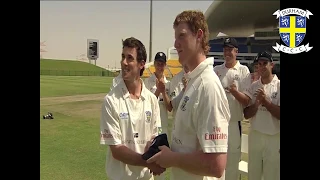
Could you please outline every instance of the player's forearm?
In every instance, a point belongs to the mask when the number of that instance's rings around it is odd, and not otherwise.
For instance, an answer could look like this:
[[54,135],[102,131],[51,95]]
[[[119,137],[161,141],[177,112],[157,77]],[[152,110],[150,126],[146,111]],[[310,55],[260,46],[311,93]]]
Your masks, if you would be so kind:
[[160,91],[157,89],[154,94],[156,94],[154,95],[158,98],[160,94]]
[[266,108],[271,114],[271,115],[275,117],[279,120],[280,120],[280,106],[278,106],[267,100],[264,102],[265,109]]
[[248,96],[241,92],[237,90],[233,91],[231,93],[235,98],[235,99],[241,103],[244,107],[248,106],[249,102],[250,102],[250,98]]
[[222,153],[218,153],[214,155],[216,156],[214,160],[212,160],[212,157],[208,158],[208,154],[204,153],[201,151],[195,151],[197,152],[190,153],[184,154],[186,153],[177,153],[176,160],[176,167],[184,170],[190,173],[202,176],[210,176],[219,178],[222,176],[226,166],[226,157],[227,159],[226,153],[220,154]]
[[146,161],[142,159],[141,154],[135,152],[127,147],[123,145],[116,147],[112,152],[113,157],[118,160],[126,164],[127,164],[135,166],[140,166],[147,167],[147,165]]
[[169,96],[168,97],[167,93],[163,92],[165,93],[162,93],[164,102],[165,105],[167,110],[170,112],[172,111],[172,107]]
[[244,109],[244,115],[245,119],[248,119],[253,117],[257,112],[259,105],[256,103],[253,104],[249,106]]

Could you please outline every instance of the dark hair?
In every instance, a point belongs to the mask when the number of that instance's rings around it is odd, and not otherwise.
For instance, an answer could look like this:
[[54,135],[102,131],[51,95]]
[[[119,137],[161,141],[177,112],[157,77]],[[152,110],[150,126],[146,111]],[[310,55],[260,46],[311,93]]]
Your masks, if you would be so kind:
[[203,38],[201,43],[204,53],[206,54],[208,53],[210,49],[209,42],[209,32],[208,25],[207,23],[204,15],[203,12],[196,10],[186,10],[177,15],[174,21],[173,26],[174,28],[178,26],[181,23],[187,23],[190,29],[193,34],[196,34],[199,29],[201,29],[203,32]]
[[[133,37],[132,37],[125,39],[122,44],[123,44],[123,49],[124,47],[135,48],[137,52],[137,60],[138,62],[145,61],[145,63],[147,59],[147,55],[145,47],[141,41]],[[142,76],[145,68],[142,68],[140,72],[140,76]]]

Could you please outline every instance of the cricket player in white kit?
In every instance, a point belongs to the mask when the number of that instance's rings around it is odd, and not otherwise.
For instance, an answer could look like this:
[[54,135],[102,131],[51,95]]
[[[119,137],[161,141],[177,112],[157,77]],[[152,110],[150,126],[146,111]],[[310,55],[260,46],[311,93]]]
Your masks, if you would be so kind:
[[177,111],[178,104],[179,104],[186,86],[187,82],[186,75],[187,75],[189,71],[187,67],[183,65],[183,69],[177,74],[172,78],[169,84],[169,93],[165,93],[164,97],[163,95],[165,105],[166,105],[168,111],[173,113],[172,114],[173,118],[175,118],[176,111]]
[[155,176],[163,173],[165,169],[154,163],[149,165],[141,156],[144,152],[146,144],[153,136],[158,135],[158,129],[161,127],[159,106],[157,98],[145,86],[141,78],[143,72],[147,54],[144,45],[138,40],[134,38],[127,38],[123,43],[121,66],[122,72],[122,79],[116,87],[115,87],[105,96],[101,112],[100,129],[101,134],[100,143],[109,146],[107,153],[106,172],[109,180],[150,180],[154,178],[150,172],[151,170]]
[[165,92],[168,93],[168,86],[170,81],[167,80],[164,73],[165,68],[167,59],[165,53],[161,52],[159,52],[155,55],[154,64],[155,68],[155,72],[148,78],[146,78],[144,82],[147,89],[148,89],[153,93],[155,94],[159,101],[160,113],[162,133],[168,133],[168,112],[163,99],[163,93],[160,92],[158,87],[157,87],[159,83],[160,82],[164,83],[166,87]]
[[228,149],[227,164],[225,173],[225,177],[220,178],[222,179],[229,180],[235,180],[239,179],[239,174],[238,165],[241,158],[241,121],[244,119],[243,110],[249,104],[249,100],[243,92],[247,89],[248,84],[247,80],[250,73],[249,68],[246,66],[241,64],[236,58],[238,51],[238,44],[235,38],[225,38],[223,46],[223,50],[225,62],[222,64],[214,67],[215,72],[219,78],[225,90],[228,99],[231,116],[229,124],[228,139]]
[[159,146],[161,151],[146,161],[149,163],[155,162],[162,167],[172,167],[171,172],[171,180],[211,180],[222,176],[226,167],[228,143],[228,122],[230,119],[229,104],[224,90],[218,77],[213,70],[213,58],[205,59],[209,49],[208,41],[209,35],[208,27],[204,15],[201,11],[196,11],[191,10],[184,11],[177,16],[173,24],[175,33],[175,43],[174,45],[178,52],[180,62],[188,67],[190,71],[187,77],[188,83],[176,113],[172,135],[171,150],[165,146]]
[[264,52],[258,53],[257,58],[259,72],[260,76],[259,80],[253,82],[250,88],[244,93],[251,99],[251,105],[244,109],[244,115],[246,119],[250,118],[250,130],[248,140],[248,180],[259,180],[262,178],[265,180],[280,180],[280,155],[279,151],[280,147],[280,81],[277,76],[272,74],[273,62],[272,54],[266,51]]

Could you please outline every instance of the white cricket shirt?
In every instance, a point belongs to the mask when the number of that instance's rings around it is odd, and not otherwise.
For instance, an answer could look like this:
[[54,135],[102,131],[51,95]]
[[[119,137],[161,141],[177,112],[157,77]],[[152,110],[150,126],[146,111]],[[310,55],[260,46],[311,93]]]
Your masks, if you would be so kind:
[[[273,116],[271,114],[266,108],[261,105],[260,105],[257,112],[255,116],[253,116],[250,120],[251,128],[262,133],[270,135],[274,135],[280,132],[280,120],[279,120]],[[261,76],[257,81],[253,82],[249,89],[244,93],[251,99],[251,104],[255,103],[256,98],[254,94],[259,88],[263,88],[265,92],[266,96],[266,98],[274,104],[280,106],[280,81],[276,75],[275,74],[271,82],[267,84],[262,84],[261,80]]]
[[[224,63],[220,65],[214,67],[215,72],[219,78],[223,87],[226,88],[230,86],[234,81],[235,83],[238,91],[243,92],[247,89],[248,83],[248,79],[247,77],[249,76],[250,72],[247,66],[242,65],[238,60],[236,64],[233,68],[227,68]],[[244,116],[243,113],[243,109],[244,107],[242,105],[230,92],[226,91],[226,95],[228,99],[229,106],[231,114],[231,118],[230,121],[233,122],[237,122],[243,120]]]
[[[147,141],[149,141],[153,135],[158,135],[158,130],[161,126],[159,107],[157,99],[142,83],[142,88],[141,97],[138,99],[132,99],[123,80],[121,80],[119,84],[105,96],[102,107],[100,125],[101,138],[100,139],[100,144],[107,145],[117,145],[122,144],[134,151],[143,155]],[[113,158],[110,148],[108,147],[107,155],[106,172],[109,179],[114,180],[130,180],[135,179],[144,180],[148,180],[152,177],[147,167],[134,166],[126,164]]]
[[[230,119],[230,114],[228,102],[225,92],[218,77],[213,70],[213,58],[208,58],[201,63],[191,72],[187,76],[189,81],[177,110],[173,128],[171,148],[173,152],[190,153],[199,150],[201,150],[206,153],[221,153],[219,152],[227,153],[228,141],[228,122]],[[208,180],[215,179],[212,177],[206,177],[193,174],[190,173],[178,168],[172,167],[171,174],[171,180],[202,180],[205,178]]]

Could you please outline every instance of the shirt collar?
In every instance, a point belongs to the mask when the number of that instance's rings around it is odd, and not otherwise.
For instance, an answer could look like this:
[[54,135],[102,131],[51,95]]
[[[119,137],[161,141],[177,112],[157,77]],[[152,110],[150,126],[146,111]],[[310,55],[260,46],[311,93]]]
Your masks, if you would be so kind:
[[191,79],[197,76],[198,75],[209,66],[211,65],[213,67],[214,62],[214,58],[212,57],[206,59],[198,65],[193,71],[188,73],[187,75],[186,73],[186,78]]
[[[276,74],[274,74],[273,77],[272,81],[269,83],[267,83],[273,85],[279,80]],[[258,82],[259,80],[259,82],[262,86],[263,84],[261,80],[261,76],[260,76]],[[265,85],[266,85],[266,84],[265,83]]]
[[[130,97],[130,94],[125,84],[123,79],[122,79],[118,86],[120,87],[123,95],[123,98],[126,99]],[[147,92],[146,92],[147,90],[144,83],[142,79],[140,79],[141,83],[142,83],[142,87],[141,96],[142,100],[146,99]]]
[[[238,70],[240,66],[240,63],[237,59],[237,62],[234,67],[231,68],[237,70]],[[225,61],[223,64],[223,68],[227,68],[226,65]]]

